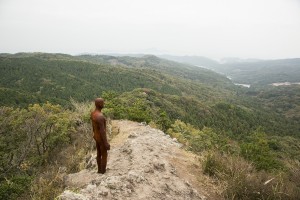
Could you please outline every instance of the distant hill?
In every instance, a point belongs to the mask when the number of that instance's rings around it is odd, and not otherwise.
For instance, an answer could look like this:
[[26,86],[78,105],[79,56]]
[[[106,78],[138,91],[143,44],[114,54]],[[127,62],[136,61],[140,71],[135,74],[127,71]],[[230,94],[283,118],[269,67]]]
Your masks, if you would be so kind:
[[191,80],[196,80],[204,84],[218,84],[220,83],[230,85],[230,81],[225,77],[221,75],[211,71],[204,68],[200,68],[190,64],[183,64],[164,59],[151,55],[145,55],[141,57],[137,57],[127,56],[118,57],[102,55],[82,55],[75,57],[80,59],[98,64],[103,63],[110,64],[114,66],[123,66],[133,68],[144,68],[149,69],[156,70],[160,71],[169,75]]
[[[209,126],[224,131],[230,131],[234,134],[241,134],[252,131],[260,125],[274,134],[297,134],[297,126],[293,123],[299,116],[298,112],[291,112],[289,108],[298,107],[297,101],[291,100],[293,107],[287,107],[281,102],[285,99],[281,96],[279,101],[274,101],[270,104],[269,96],[274,93],[270,91],[259,92],[255,91],[251,92],[236,86],[227,78],[210,70],[188,64],[183,64],[149,55],[138,57],[119,57],[103,55],[84,55],[74,56],[63,54],[31,53],[21,53],[17,54],[0,54],[0,72],[2,76],[0,80],[0,106],[26,107],[30,104],[49,102],[62,105],[66,107],[70,106],[70,97],[80,102],[89,101],[106,93],[112,91],[116,93],[117,105],[122,105],[126,109],[129,100],[135,102],[144,101],[143,107],[136,107],[136,113],[140,109],[146,109],[157,114],[164,111],[171,120],[179,119],[199,127]],[[138,95],[140,90],[151,91],[147,99]],[[297,89],[291,93],[297,98],[298,93]],[[280,109],[273,110],[277,105]],[[272,123],[276,121],[276,126]],[[282,117],[282,115],[290,118]]]
[[[191,170],[197,170],[203,165],[203,171],[212,177],[212,183],[223,181],[219,186],[223,188],[222,197],[231,199],[235,198],[244,199],[252,195],[251,199],[284,199],[288,196],[292,199],[299,199],[299,173],[300,149],[299,141],[300,135],[300,85],[274,87],[270,86],[244,88],[235,85],[226,76],[198,66],[209,67],[228,75],[236,73],[235,79],[244,75],[244,79],[258,85],[265,81],[278,80],[278,74],[286,69],[287,77],[297,76],[298,60],[262,61],[248,63],[232,61],[222,65],[210,59],[187,57],[180,62],[189,60],[190,64],[184,64],[151,55],[134,56],[82,55],[75,56],[64,54],[34,53],[19,53],[17,54],[0,54],[0,199],[53,199],[62,192],[66,174],[74,174],[72,183],[85,180],[81,178],[93,175],[92,186],[86,188],[95,189],[95,198],[114,193],[114,198],[121,194],[118,189],[129,191],[134,196],[138,192],[121,183],[127,180],[130,185],[140,183],[148,188],[152,188],[147,178],[133,178],[143,176],[144,172],[137,176],[127,166],[133,166],[130,160],[135,155],[139,156],[146,151],[135,154],[144,144],[151,162],[162,151],[161,146],[174,156],[178,166],[186,173],[186,166],[192,166]],[[126,170],[121,175],[119,169],[109,164],[108,179],[91,173],[85,173],[92,163],[86,163],[94,146],[91,135],[90,112],[94,108],[93,99],[100,96],[105,99],[104,115],[107,117],[109,136],[121,136],[116,141],[123,142],[125,150],[112,145],[114,153],[110,152],[112,158],[125,163]],[[188,150],[200,155],[201,159],[195,159],[196,165],[177,158],[178,154],[165,144],[178,140]],[[179,176],[174,170],[168,170],[168,166],[165,162],[154,165],[150,162],[149,175],[160,171],[159,176],[167,182]],[[143,127],[147,130],[138,136],[142,124],[135,124],[138,128],[127,127],[129,136],[120,134],[120,127],[113,127],[110,119],[122,119],[125,128],[130,122],[123,119],[139,122],[144,122],[148,125]],[[148,132],[151,125],[169,134],[165,140],[156,136],[159,131]],[[176,190],[191,195],[191,183],[183,182],[185,190]],[[76,192],[64,192],[78,197],[86,192],[79,191],[77,186]],[[98,193],[103,189],[102,180],[112,193]],[[174,188],[171,184],[162,191],[169,191]],[[146,144],[150,136],[154,138],[153,143]],[[74,173],[86,168],[80,176]],[[173,197],[178,196],[178,192],[172,191]],[[158,142],[157,149],[150,148]],[[138,146],[134,149],[129,149],[133,144]],[[133,170],[138,170],[142,167],[137,165]],[[128,140],[141,142],[129,143]],[[177,138],[171,141],[170,136]],[[114,170],[119,174],[115,177]],[[194,178],[202,177],[196,174]]]
[[264,60],[260,59],[243,59],[236,57],[224,57],[226,58],[222,58],[220,61],[220,63],[224,64],[235,63],[244,63],[255,62],[259,62]]
[[[80,101],[89,100],[98,96],[104,91],[111,90],[119,92],[131,91],[136,88],[149,88],[163,93],[181,95],[185,94],[197,96],[211,95],[215,98],[220,98],[229,92],[224,88],[232,86],[231,82],[223,76],[203,68],[178,63],[166,60],[153,56],[144,56],[139,58],[127,57],[119,57],[100,55],[93,56],[89,55],[74,56],[63,54],[29,53],[20,53],[16,54],[0,54],[0,72],[3,76],[0,80],[1,94],[2,99],[0,105],[25,105],[29,103],[50,101],[61,104],[67,104],[71,96]],[[213,89],[217,84],[219,89]]]
[[293,59],[271,60],[260,61],[254,62],[240,62],[224,64],[222,68],[218,68],[218,72],[219,71],[231,77],[235,82],[242,83],[257,85],[264,85],[281,82],[300,82],[300,58],[295,58]]
[[231,58],[227,58],[223,59],[221,63],[219,63],[211,59],[199,56],[162,56],[165,58],[171,60],[189,64],[197,66],[201,66],[215,71],[221,74],[223,74],[231,78],[233,82],[245,84],[249,84],[253,86],[263,86],[274,83],[283,82],[300,82],[300,58],[287,59],[271,60],[247,59]]
[[165,59],[172,60],[177,62],[189,64],[201,67],[212,69],[216,66],[219,66],[219,64],[217,61],[210,59],[206,57],[198,56],[178,56],[166,55],[162,55],[158,57],[160,57]]

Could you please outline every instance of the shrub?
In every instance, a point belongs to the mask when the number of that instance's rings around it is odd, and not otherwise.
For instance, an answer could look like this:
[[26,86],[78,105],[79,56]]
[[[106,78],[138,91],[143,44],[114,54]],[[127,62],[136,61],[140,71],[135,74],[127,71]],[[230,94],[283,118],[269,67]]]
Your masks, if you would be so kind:
[[274,174],[268,173],[264,171],[257,172],[255,168],[248,162],[241,157],[228,155],[224,154],[215,153],[207,154],[203,162],[203,169],[205,173],[226,183],[226,187],[223,192],[223,196],[227,199],[250,199],[277,199],[297,199],[299,194],[299,189],[295,183],[289,181],[289,177],[285,173]]
[[225,179],[228,177],[236,177],[241,176],[241,174],[249,173],[253,171],[255,171],[254,170],[253,166],[242,158],[238,156],[229,155],[227,154],[214,153],[210,153],[205,156],[205,158],[203,164],[204,173],[208,174],[208,175],[216,177],[220,179]]
[[201,152],[205,150],[216,149],[223,150],[227,149],[228,146],[226,138],[222,137],[221,137],[213,131],[213,129],[205,127],[201,130],[195,128],[191,125],[183,122],[179,120],[176,120],[174,124],[172,124],[170,129],[168,129],[167,133],[173,137],[177,138],[179,142],[183,143],[188,145],[189,149],[195,152]]
[[276,159],[275,154],[271,151],[266,134],[260,132],[256,132],[249,137],[248,137],[247,141],[241,144],[241,155],[248,160],[252,161],[258,170],[264,170],[271,171],[271,170],[283,168],[283,165]]
[[220,169],[223,167],[221,162],[220,159],[216,158],[220,155],[210,153],[208,154],[207,154],[205,159],[203,163],[202,162],[204,173],[210,175],[208,176],[213,176],[217,177],[219,172],[223,170]]
[[63,191],[64,186],[63,183],[63,179],[64,173],[60,170],[62,169],[55,166],[53,167],[48,168],[48,170],[38,175],[33,182],[31,186],[31,198],[33,199],[46,200],[51,199],[55,199],[56,196]]
[[31,177],[27,175],[16,175],[8,179],[2,179],[2,181],[0,183],[0,199],[6,200],[15,199],[23,195],[28,192],[28,188],[30,187]]

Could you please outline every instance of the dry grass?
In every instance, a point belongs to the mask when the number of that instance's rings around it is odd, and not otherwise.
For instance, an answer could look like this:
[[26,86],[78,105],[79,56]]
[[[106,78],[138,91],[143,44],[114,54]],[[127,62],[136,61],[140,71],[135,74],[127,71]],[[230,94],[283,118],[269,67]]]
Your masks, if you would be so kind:
[[[296,182],[291,181],[291,176],[283,172],[275,174],[276,173],[269,173],[262,171],[257,172],[252,164],[240,157],[223,154],[215,153],[211,153],[206,156],[203,163],[204,174],[205,173],[214,178],[223,181],[225,186],[224,188],[223,195],[226,199],[243,199],[247,200],[254,199],[266,199],[270,200],[272,199],[276,200],[280,199],[284,200],[289,199],[293,200],[299,199],[299,187],[295,184]],[[292,173],[292,177],[296,180],[300,180],[300,173],[296,172],[297,173]]]

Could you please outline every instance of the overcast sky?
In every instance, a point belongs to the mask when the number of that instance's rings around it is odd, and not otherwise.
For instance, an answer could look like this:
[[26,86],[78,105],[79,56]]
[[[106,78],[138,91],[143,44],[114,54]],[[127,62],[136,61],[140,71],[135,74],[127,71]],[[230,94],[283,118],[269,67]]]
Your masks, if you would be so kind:
[[0,0],[0,52],[14,53],[19,52],[56,52],[72,54],[87,53],[146,53],[184,55],[196,55],[214,58],[230,57],[253,58],[262,58],[266,59],[300,57],[300,0]]

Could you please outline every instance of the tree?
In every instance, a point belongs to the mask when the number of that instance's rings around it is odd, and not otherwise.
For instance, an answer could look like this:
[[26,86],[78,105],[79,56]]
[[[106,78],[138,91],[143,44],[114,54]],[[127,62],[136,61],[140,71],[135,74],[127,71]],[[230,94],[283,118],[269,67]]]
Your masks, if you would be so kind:
[[267,135],[259,130],[256,130],[252,135],[248,137],[248,140],[240,145],[241,147],[241,155],[245,158],[253,162],[257,169],[260,170],[270,170],[282,168],[282,164],[277,160],[274,154],[275,153],[272,153],[268,142]]

